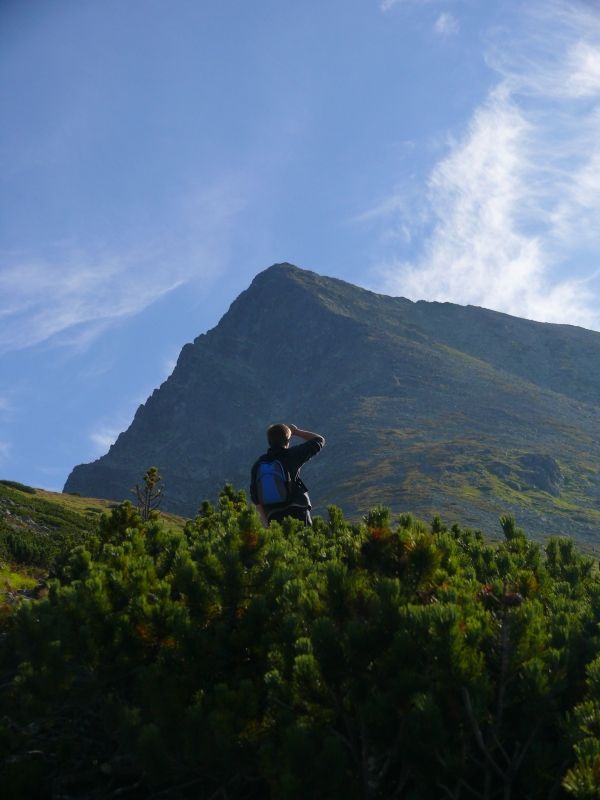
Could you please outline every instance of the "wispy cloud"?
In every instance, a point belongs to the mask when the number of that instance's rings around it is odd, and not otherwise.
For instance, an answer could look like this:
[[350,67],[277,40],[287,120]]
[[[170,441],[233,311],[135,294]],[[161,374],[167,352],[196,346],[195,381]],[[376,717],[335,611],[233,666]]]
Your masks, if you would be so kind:
[[157,269],[154,254],[138,252],[121,255],[83,253],[61,247],[55,258],[14,260],[0,270],[0,353],[37,344],[63,332],[70,331],[73,335],[77,326],[82,326],[75,336],[80,342],[108,322],[137,313],[181,284],[182,280]]
[[0,440],[0,463],[8,459],[10,452],[11,448],[11,444],[7,441],[3,440]]
[[444,38],[449,37],[458,33],[460,29],[460,25],[458,19],[452,14],[448,12],[444,12],[439,15],[434,24],[434,32]]
[[178,352],[172,354],[167,357],[163,358],[162,363],[162,369],[164,376],[165,380],[171,375],[176,366],[179,354],[179,350]]
[[[95,457],[105,454],[121,433],[127,430],[130,426],[137,409],[146,403],[157,387],[153,384],[147,384],[137,388],[133,393],[120,398],[118,406],[109,416],[105,416],[97,420],[88,436],[88,441],[92,443],[93,449],[92,455]],[[164,379],[171,373],[167,371],[170,365],[166,359],[163,364],[165,372]]]
[[185,283],[199,284],[223,270],[229,256],[227,243],[234,220],[245,205],[248,192],[243,180],[236,181],[234,176],[225,176],[213,185],[190,191],[181,197],[178,217],[179,227],[176,235],[169,233],[141,246],[118,248],[109,245],[101,248],[81,247],[73,242],[60,242],[44,249],[43,255],[25,252],[0,253],[0,354],[29,347],[50,340],[59,345],[83,348],[103,331],[121,319],[135,315]]
[[9,387],[9,381],[6,381],[6,388],[3,388],[0,394],[0,422],[4,424],[12,424],[22,404],[21,388],[16,381]]
[[432,169],[417,212],[409,210],[401,191],[382,201],[372,213],[387,227],[404,227],[422,242],[415,256],[407,260],[390,254],[381,267],[384,289],[410,297],[477,304],[535,319],[600,327],[600,317],[594,283],[600,263],[595,255],[600,237],[600,14],[583,5],[554,2],[531,7],[534,13],[522,31],[489,48],[488,61],[498,72],[498,81],[483,104],[475,110],[466,131]]
[[379,6],[381,11],[385,13],[396,6],[422,6],[434,4],[439,4],[444,2],[448,2],[448,0],[380,0]]
[[111,445],[115,442],[122,430],[118,428],[109,426],[102,425],[90,433],[89,438],[93,444],[97,455],[101,455],[107,452]]
[[383,0],[380,4],[380,9],[385,12],[389,10],[394,6],[401,2],[403,2],[406,0]]

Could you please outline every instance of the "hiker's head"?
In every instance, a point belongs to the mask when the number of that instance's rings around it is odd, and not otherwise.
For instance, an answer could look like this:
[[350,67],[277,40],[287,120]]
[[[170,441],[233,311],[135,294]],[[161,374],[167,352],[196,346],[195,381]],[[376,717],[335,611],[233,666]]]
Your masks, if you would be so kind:
[[279,423],[270,426],[267,431],[268,442],[270,447],[287,447],[292,434],[290,429],[287,425]]

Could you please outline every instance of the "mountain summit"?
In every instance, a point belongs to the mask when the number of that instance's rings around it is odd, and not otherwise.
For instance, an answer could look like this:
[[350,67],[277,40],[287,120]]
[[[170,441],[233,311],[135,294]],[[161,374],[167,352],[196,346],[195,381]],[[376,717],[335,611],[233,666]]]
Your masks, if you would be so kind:
[[100,460],[73,468],[64,491],[122,500],[150,465],[158,466],[165,480],[166,509],[192,515],[205,497],[214,497],[226,481],[246,488],[251,463],[265,448],[265,428],[274,421],[289,421],[325,434],[329,446],[304,471],[318,512],[333,502],[354,515],[379,502],[426,518],[438,512],[443,519],[495,530],[499,513],[513,513],[532,535],[570,534],[590,543],[596,542],[600,492],[600,334],[572,326],[539,323],[472,306],[410,300],[381,295],[286,264],[277,264],[258,274],[214,328],[183,347],[174,372],[136,412],[133,422]]

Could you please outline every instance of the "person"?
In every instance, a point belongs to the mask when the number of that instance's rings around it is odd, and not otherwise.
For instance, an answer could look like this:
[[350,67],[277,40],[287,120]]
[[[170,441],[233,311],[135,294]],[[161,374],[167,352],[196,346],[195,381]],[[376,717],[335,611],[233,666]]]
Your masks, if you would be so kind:
[[[302,466],[322,449],[326,442],[322,435],[301,429],[292,424],[288,425],[279,423],[270,426],[267,431],[269,450],[255,462],[251,471],[251,498],[256,506],[264,527],[272,521],[280,522],[286,517],[298,518],[307,526],[312,525],[310,497],[308,491],[299,474]],[[263,505],[260,501],[256,478],[259,465],[264,462],[271,463],[278,460],[287,474],[289,485],[286,499],[279,503]],[[294,436],[303,439],[303,443],[290,447],[290,440]]]

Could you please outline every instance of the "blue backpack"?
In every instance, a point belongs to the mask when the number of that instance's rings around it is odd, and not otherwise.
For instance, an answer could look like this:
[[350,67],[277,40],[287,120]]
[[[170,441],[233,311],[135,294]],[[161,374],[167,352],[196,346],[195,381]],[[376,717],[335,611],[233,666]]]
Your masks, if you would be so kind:
[[291,495],[290,486],[290,481],[283,465],[278,459],[271,461],[259,461],[256,472],[255,483],[257,496],[260,504],[265,505],[276,505],[285,503],[289,501]]

